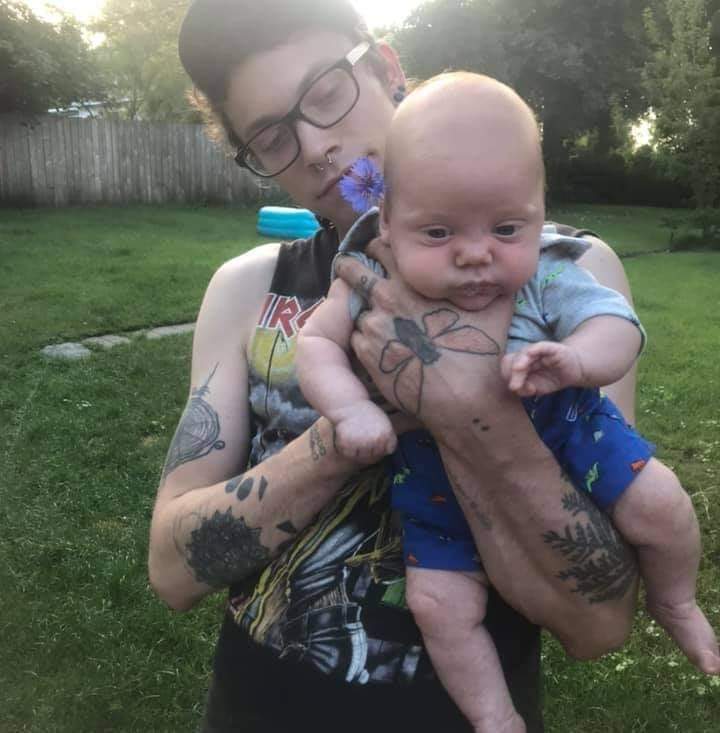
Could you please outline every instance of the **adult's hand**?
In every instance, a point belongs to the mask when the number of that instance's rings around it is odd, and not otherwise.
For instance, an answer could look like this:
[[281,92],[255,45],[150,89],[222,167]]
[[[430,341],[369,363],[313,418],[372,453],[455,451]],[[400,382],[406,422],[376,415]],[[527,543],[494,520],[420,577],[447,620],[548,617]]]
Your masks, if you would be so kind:
[[[382,263],[390,277],[383,279],[350,257],[338,260],[335,271],[366,300],[371,309],[362,316],[350,343],[386,398],[408,413],[415,413],[436,439],[447,474],[471,529],[488,576],[502,596],[529,619],[551,630],[573,657],[591,658],[620,645],[630,631],[637,581],[634,559],[605,516],[566,482],[551,453],[539,439],[519,399],[508,391],[500,373],[500,360],[513,307],[512,298],[499,298],[483,311],[466,313],[447,303],[426,300],[402,283],[389,249],[376,239],[367,252]],[[566,555],[561,543],[575,532],[601,539],[581,563]]]
[[407,286],[400,277],[390,248],[376,238],[367,248],[368,254],[381,262],[388,276],[383,279],[353,257],[340,258],[336,264],[336,273],[365,300],[369,308],[359,319],[351,343],[357,356],[387,400],[405,413],[416,417],[433,430],[457,424],[461,413],[478,413],[489,393],[506,389],[500,377],[499,365],[513,308],[513,299],[509,296],[499,297],[482,311],[466,312],[446,301],[428,300]]

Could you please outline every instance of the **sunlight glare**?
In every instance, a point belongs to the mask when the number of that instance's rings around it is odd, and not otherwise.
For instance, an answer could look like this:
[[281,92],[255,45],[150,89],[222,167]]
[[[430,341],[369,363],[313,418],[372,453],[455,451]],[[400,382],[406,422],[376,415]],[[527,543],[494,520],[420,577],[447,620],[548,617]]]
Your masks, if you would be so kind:
[[[351,0],[371,28],[377,28],[399,23],[417,6],[421,4],[421,0]],[[94,19],[100,12],[105,0],[22,0],[35,12],[42,18],[52,18],[52,13],[48,6],[54,5],[61,9],[71,13],[84,23]]]
[[72,14],[82,23],[86,23],[94,19],[99,13],[105,0],[21,0],[27,5],[40,17],[51,20],[53,18],[52,7],[53,6]]

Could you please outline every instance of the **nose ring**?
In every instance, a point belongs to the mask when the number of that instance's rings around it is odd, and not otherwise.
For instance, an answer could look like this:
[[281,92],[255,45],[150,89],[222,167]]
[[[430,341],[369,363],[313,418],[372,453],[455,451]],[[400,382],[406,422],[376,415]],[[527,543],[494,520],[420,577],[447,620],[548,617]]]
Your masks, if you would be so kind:
[[[334,165],[335,162],[334,159],[330,153],[326,153],[325,156],[326,162],[328,167]],[[326,166],[319,164],[314,164],[318,172],[324,172]]]

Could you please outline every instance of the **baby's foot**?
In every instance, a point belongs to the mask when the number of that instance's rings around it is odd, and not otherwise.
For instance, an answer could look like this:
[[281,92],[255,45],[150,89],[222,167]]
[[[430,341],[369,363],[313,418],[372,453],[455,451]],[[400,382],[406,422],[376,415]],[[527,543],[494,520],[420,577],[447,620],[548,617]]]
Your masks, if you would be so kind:
[[648,612],[668,633],[691,662],[699,669],[706,674],[713,675],[720,675],[720,653],[716,636],[710,624],[696,602],[692,600],[681,604],[674,605],[656,604],[648,603]]

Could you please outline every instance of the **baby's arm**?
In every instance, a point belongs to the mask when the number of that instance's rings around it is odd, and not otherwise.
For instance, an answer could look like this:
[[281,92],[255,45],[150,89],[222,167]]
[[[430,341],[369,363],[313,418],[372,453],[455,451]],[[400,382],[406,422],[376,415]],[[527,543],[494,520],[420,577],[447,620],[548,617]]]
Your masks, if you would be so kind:
[[332,283],[327,299],[317,308],[299,333],[297,348],[297,370],[301,389],[308,402],[335,425],[335,446],[341,454],[363,463],[373,463],[396,448],[396,437],[388,417],[378,406],[371,402],[366,388],[352,370],[347,353],[350,347],[350,337],[354,325],[350,316],[349,305],[350,288],[339,278]]
[[618,381],[629,370],[639,354],[642,344],[642,334],[637,325],[629,320],[615,315],[598,315],[583,322],[562,342],[542,341],[505,356],[502,363],[502,371],[510,390],[522,397],[540,396],[572,386],[581,387],[601,387]]

